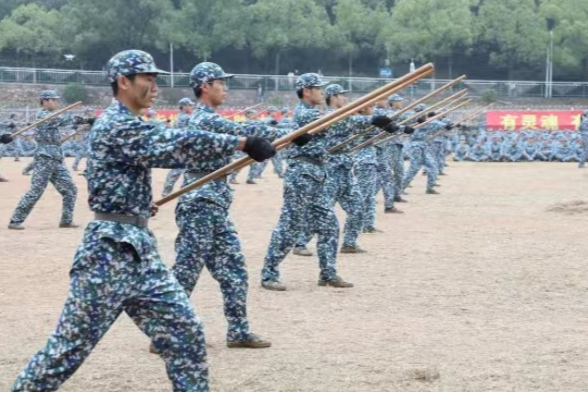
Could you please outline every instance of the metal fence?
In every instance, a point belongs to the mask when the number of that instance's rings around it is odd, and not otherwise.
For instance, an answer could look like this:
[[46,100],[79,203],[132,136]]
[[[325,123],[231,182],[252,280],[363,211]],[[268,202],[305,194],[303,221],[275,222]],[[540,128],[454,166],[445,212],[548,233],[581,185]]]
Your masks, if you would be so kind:
[[[108,86],[109,82],[106,73],[101,71],[65,70],[0,67],[0,83],[41,84],[60,84],[79,83],[91,86]],[[467,88],[472,96],[482,97],[492,92],[499,98],[546,98],[547,89],[547,83],[537,81],[500,81],[466,80],[453,89],[458,90]],[[295,78],[286,76],[266,75],[237,75],[229,83],[230,89],[256,90],[261,86],[264,92],[275,91],[290,91],[294,89]],[[391,81],[390,79],[372,78],[328,77],[324,78],[332,83],[337,83],[353,92],[360,93],[367,93]],[[552,87],[552,98],[588,98],[588,82],[553,82]],[[424,79],[406,90],[409,95],[421,97],[450,81],[447,80]],[[159,75],[158,80],[159,85],[163,87],[189,87],[189,73],[174,73],[174,75]]]

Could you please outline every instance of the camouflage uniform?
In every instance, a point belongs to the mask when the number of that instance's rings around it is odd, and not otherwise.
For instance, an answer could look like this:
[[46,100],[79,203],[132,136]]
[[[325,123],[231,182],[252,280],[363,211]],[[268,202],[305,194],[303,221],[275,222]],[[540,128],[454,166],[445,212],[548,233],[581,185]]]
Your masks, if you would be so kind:
[[579,157],[579,167],[584,168],[586,161],[587,156],[588,158],[588,110],[584,110],[579,129],[582,142],[582,149],[583,147],[582,157]]
[[363,220],[362,229],[364,232],[375,231],[376,200],[376,196],[379,189],[378,184],[378,175],[377,171],[378,165],[378,158],[375,146],[368,146],[360,150],[356,151],[356,163],[354,168],[354,172],[359,184],[362,200],[362,208]]
[[[77,189],[64,161],[64,155],[61,146],[61,135],[59,131],[60,126],[70,123],[71,117],[66,114],[57,117],[36,127],[36,139],[38,146],[35,152],[31,188],[21,199],[10,220],[11,225],[19,225],[24,222],[44,192],[50,181],[63,198],[61,224],[71,224],[77,195]],[[41,93],[40,100],[53,99],[59,98],[56,92],[49,90]],[[36,116],[40,120],[52,114],[48,109],[41,109]]]
[[[171,193],[175,184],[180,177],[184,171],[183,169],[172,169],[167,174],[162,195],[162,197],[165,197]],[[181,110],[175,123],[174,127],[177,129],[187,129],[190,121],[191,115]],[[190,106],[196,105],[188,98],[184,98],[179,101],[179,107]]]
[[427,170],[427,191],[432,191],[436,181],[438,172],[437,163],[430,150],[430,146],[426,141],[429,137],[445,127],[441,121],[436,120],[423,127],[416,130],[411,137],[411,144],[410,167],[403,180],[403,189],[406,189],[410,184],[420,169],[424,166]]
[[[285,176],[283,194],[284,200],[278,225],[273,232],[264,262],[262,273],[262,286],[269,289],[274,284],[279,284],[280,273],[279,265],[293,247],[304,228],[305,221],[309,222],[309,232],[318,236],[317,248],[320,268],[319,285],[326,285],[332,282],[341,282],[336,270],[336,262],[338,243],[339,225],[334,212],[332,195],[325,195],[325,186],[327,182],[327,169],[325,164],[328,160],[328,147],[333,144],[328,140],[332,137],[337,137],[338,141],[354,132],[353,127],[347,120],[338,123],[321,132],[314,134],[312,140],[304,146],[292,146],[289,156],[289,161]],[[301,101],[294,112],[294,121],[298,127],[302,127],[320,118],[322,114],[317,108]],[[303,74],[297,79],[296,90],[312,87],[321,87],[327,84],[316,74]],[[352,117],[360,118],[363,123],[366,117]]]
[[[356,248],[358,239],[363,225],[363,203],[358,181],[353,172],[354,157],[346,153],[356,144],[350,144],[336,152],[329,155],[326,165],[327,180],[323,190],[326,198],[331,200],[331,208],[338,202],[347,215],[344,232],[343,248]],[[328,137],[325,148],[329,149],[339,144],[349,135],[349,130],[354,130],[353,134],[359,133],[367,128],[362,118],[354,117],[341,123],[336,124],[331,127],[342,134]],[[312,238],[311,225],[307,220],[296,243],[296,247],[305,247]],[[328,86],[325,90],[326,97],[347,93],[340,85],[335,84]],[[328,108],[327,114],[335,110]]]
[[[79,164],[83,158],[87,157],[90,151],[89,146],[89,133],[91,129],[91,125],[85,123],[85,127],[81,128],[80,134],[81,136],[79,146],[77,150],[74,162],[71,169],[77,172]],[[86,114],[95,112],[92,108],[86,109]]]
[[[155,236],[147,227],[152,205],[151,168],[177,168],[194,166],[204,159],[232,154],[238,146],[237,138],[197,131],[180,131],[143,121],[117,100],[113,101],[94,124],[91,139],[91,151],[88,169],[89,206],[97,217],[87,227],[73,262],[70,290],[55,332],[50,337],[45,348],[34,356],[13,385],[14,391],[54,391],[75,372],[120,314],[124,311],[146,335],[150,337],[166,364],[167,373],[175,391],[204,391],[208,389],[208,370],[202,325],[190,304],[185,292],[158,255]],[[149,54],[136,50],[120,52],[108,63],[109,79],[114,82],[119,76],[140,73],[159,73]]]
[[[395,199],[396,201],[400,200],[402,191],[402,183],[404,176],[403,139],[399,137],[390,141],[389,152],[390,163],[393,176],[393,187]],[[402,101],[405,99],[400,96],[395,94],[390,96],[388,100],[389,104]],[[403,122],[409,118],[414,113],[408,112],[398,116],[398,122]],[[399,110],[393,108],[389,111],[393,114]]]
[[[377,189],[376,194],[382,189],[384,200],[384,205],[386,210],[390,210],[395,208],[394,204],[394,200],[400,193],[396,194],[394,188],[394,180],[390,162],[392,151],[397,152],[396,145],[401,138],[395,138],[380,145],[376,145],[376,155],[378,160],[377,169]],[[388,115],[388,109],[376,105],[373,110],[374,115]],[[374,226],[375,222],[375,211],[372,216],[368,216],[368,225]]]
[[[173,269],[176,277],[188,295],[192,292],[205,265],[215,280],[219,281],[224,303],[224,312],[228,322],[227,343],[251,342],[246,304],[248,281],[245,260],[234,224],[229,216],[229,209],[232,202],[232,190],[226,181],[225,176],[190,192],[181,197],[176,208],[176,220],[179,230],[175,243],[176,261]],[[190,130],[197,129],[239,137],[258,136],[273,139],[285,132],[258,125],[247,126],[225,119],[208,106],[198,103],[189,125]],[[231,163],[231,156],[221,156],[207,159],[186,170],[184,186],[194,182],[208,174]],[[212,63],[206,62],[197,65],[191,72],[190,80],[191,86],[199,86],[203,83],[219,79],[227,79],[235,75],[225,74],[219,66]]]

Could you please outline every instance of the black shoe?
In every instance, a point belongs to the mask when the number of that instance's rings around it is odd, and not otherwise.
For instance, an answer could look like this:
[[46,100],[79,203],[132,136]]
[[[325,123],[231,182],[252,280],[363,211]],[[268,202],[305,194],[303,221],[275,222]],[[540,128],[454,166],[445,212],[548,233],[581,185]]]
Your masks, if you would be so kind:
[[432,194],[436,195],[441,194],[433,189],[427,189],[426,194]]
[[404,214],[404,212],[400,210],[395,207],[391,207],[393,208],[389,208],[385,209],[384,213],[389,214]]
[[401,203],[407,203],[409,202],[401,197],[395,197],[394,200],[394,202]]
[[60,223],[59,228],[69,228],[73,229],[75,228],[79,228],[79,225],[77,225],[73,223]]
[[354,286],[352,283],[346,282],[341,278],[338,275],[334,278],[326,281],[321,279],[318,283],[318,286],[324,287],[345,288],[351,288]]

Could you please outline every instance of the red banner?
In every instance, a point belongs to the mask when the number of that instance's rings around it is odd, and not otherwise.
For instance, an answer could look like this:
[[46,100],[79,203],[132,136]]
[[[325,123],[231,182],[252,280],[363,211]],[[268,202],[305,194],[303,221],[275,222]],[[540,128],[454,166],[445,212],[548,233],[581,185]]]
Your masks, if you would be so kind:
[[486,113],[486,129],[505,130],[511,131],[518,130],[579,130],[582,111],[530,111],[510,110],[508,111],[490,111]]

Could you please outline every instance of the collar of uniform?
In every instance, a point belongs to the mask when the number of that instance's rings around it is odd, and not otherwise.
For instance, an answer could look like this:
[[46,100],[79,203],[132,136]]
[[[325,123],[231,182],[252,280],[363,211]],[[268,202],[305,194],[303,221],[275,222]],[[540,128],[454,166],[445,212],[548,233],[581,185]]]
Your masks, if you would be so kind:
[[300,104],[301,107],[307,109],[315,109],[316,107],[309,104],[303,101],[301,101]]
[[140,118],[132,113],[132,111],[124,104],[118,100],[117,99],[113,99],[111,105],[111,107],[116,107],[119,114],[126,114],[135,118]]
[[215,113],[215,110],[211,108],[211,107],[200,102],[198,102],[196,106],[197,109],[201,111],[204,111],[210,113]]

